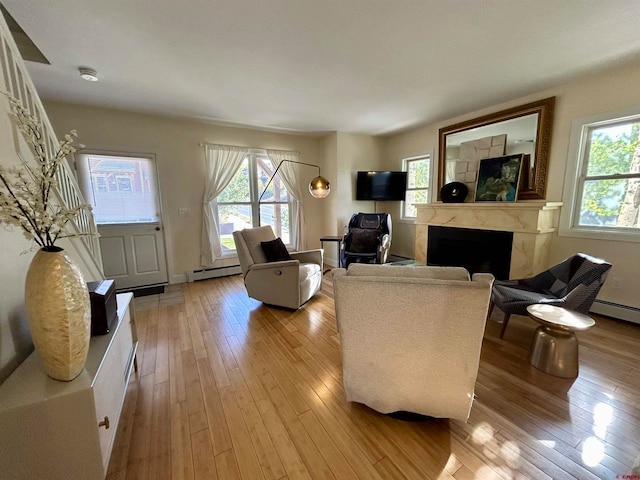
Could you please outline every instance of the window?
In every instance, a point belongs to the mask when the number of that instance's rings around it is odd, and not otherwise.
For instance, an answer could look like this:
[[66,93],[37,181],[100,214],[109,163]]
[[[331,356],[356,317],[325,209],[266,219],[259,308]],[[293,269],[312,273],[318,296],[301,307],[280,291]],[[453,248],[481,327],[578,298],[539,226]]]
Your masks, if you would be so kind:
[[108,187],[107,178],[103,175],[92,175],[93,185],[94,191],[103,193],[108,191]]
[[416,203],[427,203],[429,199],[430,168],[431,164],[431,155],[427,154],[403,159],[403,168],[407,173],[407,190],[405,200],[403,203],[403,211],[402,218],[412,219],[417,217]]
[[78,169],[79,182],[83,195],[92,206],[95,220],[98,225],[110,224],[156,223],[160,221],[160,208],[155,179],[155,161],[152,156],[146,157],[83,153],[76,156]]
[[286,246],[291,246],[292,235],[291,228],[293,211],[296,205],[290,197],[286,188],[278,174],[272,181],[261,200],[258,200],[275,169],[270,159],[265,155],[252,153],[246,156],[230,182],[218,197],[215,202],[220,229],[220,240],[223,254],[236,252],[232,232],[240,229],[268,225],[272,226],[276,236],[280,237]]
[[120,192],[132,192],[132,187],[131,178],[127,176],[116,176],[116,182],[117,190]]
[[607,239],[631,240],[640,241],[640,220],[639,216],[640,198],[640,110],[632,114],[609,114],[575,121],[573,128],[565,188],[563,220],[561,224],[561,234]]

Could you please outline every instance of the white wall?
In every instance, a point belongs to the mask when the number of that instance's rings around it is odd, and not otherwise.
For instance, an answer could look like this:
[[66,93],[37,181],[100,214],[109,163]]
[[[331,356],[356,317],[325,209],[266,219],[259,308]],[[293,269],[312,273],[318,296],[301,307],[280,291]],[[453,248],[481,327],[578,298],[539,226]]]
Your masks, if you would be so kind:
[[[437,158],[439,128],[522,104],[552,96],[556,96],[556,101],[547,184],[547,201],[562,201],[571,126],[574,119],[609,111],[640,105],[640,61],[636,60],[624,66],[574,80],[563,85],[485,109],[417,128],[387,137],[384,146],[384,157],[388,167],[395,165],[401,158],[415,155],[433,149]],[[609,278],[618,278],[621,288],[613,289],[614,282],[608,280],[598,298],[607,301],[640,308],[640,298],[637,294],[637,286],[640,282],[640,243],[590,240],[556,236],[553,240],[550,260],[555,263],[577,252],[583,252],[606,259],[614,265]],[[393,252],[413,257],[413,250],[405,240],[414,238],[415,230],[414,225],[403,225],[396,229],[394,224],[394,236],[398,245],[407,246],[407,250]]]
[[[164,220],[170,283],[185,282],[185,272],[200,268],[200,246],[204,184],[204,150],[199,143],[206,142],[260,148],[300,151],[300,161],[319,165],[325,175],[326,163],[320,152],[321,139],[317,137],[283,134],[257,130],[218,126],[198,121],[51,102],[45,102],[45,108],[57,133],[74,129],[78,130],[78,142],[84,144],[88,149],[128,153],[150,153],[156,156]],[[319,248],[319,237],[326,234],[324,221],[328,211],[323,200],[306,195],[304,200],[307,228],[307,239],[309,248]],[[179,208],[191,208],[191,217],[180,217],[178,213]],[[230,261],[219,261],[220,266],[238,262]],[[316,174],[310,168],[310,178]]]
[[[358,170],[382,169],[383,165],[383,139],[366,135],[335,132],[323,137],[320,148],[321,155],[325,160],[327,165],[326,174],[331,182],[331,195],[325,200],[328,209],[323,235],[342,235],[346,225],[354,212],[374,212],[374,202],[355,201],[355,177]],[[337,248],[332,244],[325,244],[325,263],[334,266],[338,266],[338,255]],[[383,203],[377,203],[378,211],[386,211],[382,208]],[[399,202],[384,202],[394,204]]]
[[359,201],[355,200],[356,171],[383,169],[384,162],[383,153],[383,139],[365,135],[338,132],[337,137],[337,156],[338,168],[337,177],[340,188],[336,199],[339,203],[339,207],[335,213],[338,228],[342,231],[343,226],[347,224],[353,213],[362,212],[366,213],[385,212],[387,207],[387,203],[398,203],[396,202],[385,202]]
[[[324,199],[326,207],[331,214],[327,215],[323,228],[324,235],[337,235],[342,233],[335,221],[335,212],[339,211],[340,205],[339,199],[342,191],[345,187],[339,180],[338,155],[338,134],[334,132],[322,138],[320,148],[320,155],[325,159],[326,167],[322,174],[330,181],[331,189],[330,195]],[[335,265],[337,260],[337,256],[335,252],[325,251],[325,260],[329,260],[331,265]]]

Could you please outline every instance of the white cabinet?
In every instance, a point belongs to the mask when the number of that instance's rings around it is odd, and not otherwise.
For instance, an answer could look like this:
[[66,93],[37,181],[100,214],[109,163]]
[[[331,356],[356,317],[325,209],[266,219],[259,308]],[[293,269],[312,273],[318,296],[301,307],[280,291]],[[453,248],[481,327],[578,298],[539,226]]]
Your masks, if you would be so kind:
[[36,353],[31,354],[0,387],[0,476],[4,479],[48,479],[81,480],[104,479],[106,473],[130,374],[135,361],[137,342],[131,293],[117,294],[118,319],[108,335],[92,337],[86,365],[80,376],[70,382],[55,381],[46,376]]

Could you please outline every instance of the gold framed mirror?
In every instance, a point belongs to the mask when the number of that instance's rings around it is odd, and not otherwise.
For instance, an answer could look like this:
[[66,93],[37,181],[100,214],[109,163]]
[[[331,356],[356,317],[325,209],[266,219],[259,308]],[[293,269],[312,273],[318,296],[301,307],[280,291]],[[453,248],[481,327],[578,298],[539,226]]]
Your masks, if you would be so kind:
[[[475,189],[475,177],[477,173],[477,163],[481,155],[473,162],[459,162],[461,149],[478,142],[484,142],[491,153],[483,152],[484,158],[522,153],[524,158],[517,199],[545,199],[551,134],[555,101],[555,96],[541,100],[444,127],[439,130],[438,197],[439,201],[442,186],[453,181],[462,181]],[[499,145],[491,147],[491,141]]]

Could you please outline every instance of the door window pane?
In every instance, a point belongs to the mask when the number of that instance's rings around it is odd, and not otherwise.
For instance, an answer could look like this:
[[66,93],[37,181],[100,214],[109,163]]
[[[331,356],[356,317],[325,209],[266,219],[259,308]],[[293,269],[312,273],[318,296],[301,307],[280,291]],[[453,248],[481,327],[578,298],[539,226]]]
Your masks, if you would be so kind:
[[154,223],[159,221],[159,204],[156,189],[154,161],[149,158],[123,157],[102,155],[86,154],[79,157],[79,168],[81,188],[86,200],[92,205],[94,217],[97,224],[148,223]]

